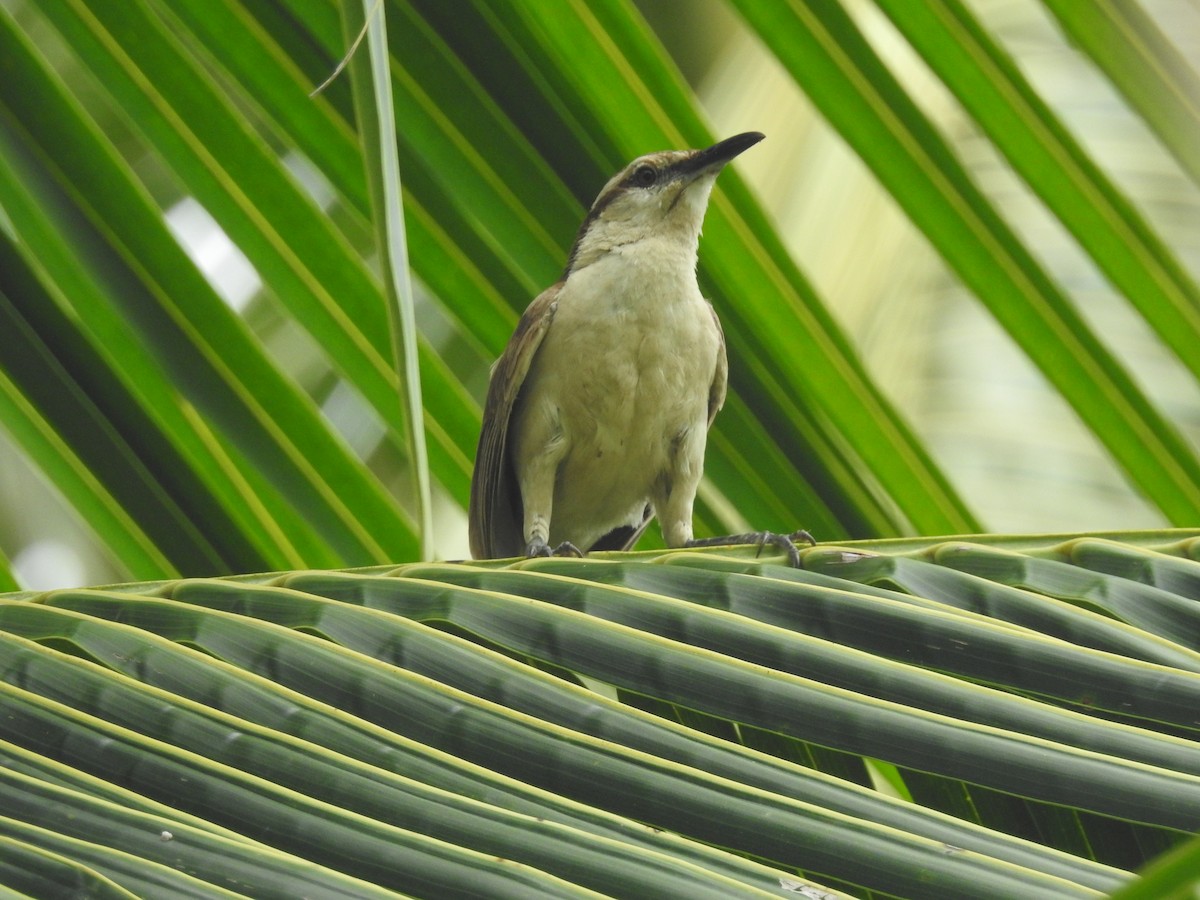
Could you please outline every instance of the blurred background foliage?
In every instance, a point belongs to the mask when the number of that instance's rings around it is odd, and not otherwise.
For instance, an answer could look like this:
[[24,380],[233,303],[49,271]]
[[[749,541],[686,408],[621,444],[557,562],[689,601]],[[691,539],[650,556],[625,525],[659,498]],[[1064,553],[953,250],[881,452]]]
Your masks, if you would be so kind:
[[[697,532],[808,527],[819,539],[965,532],[1125,529],[1194,524],[1200,507],[1200,309],[1196,75],[1188,62],[1200,37],[1200,11],[1182,0],[1122,4],[1021,0],[739,2],[444,3],[387,3],[400,154],[418,310],[438,556],[466,555],[464,508],[487,371],[528,300],[557,277],[581,215],[609,174],[636,154],[756,129],[769,136],[722,178],[701,245],[701,279],[729,334],[733,391],[711,440]],[[416,559],[408,463],[367,189],[346,77],[311,99],[346,47],[335,4],[300,0],[0,1],[0,583],[33,588],[200,574],[371,564]]]

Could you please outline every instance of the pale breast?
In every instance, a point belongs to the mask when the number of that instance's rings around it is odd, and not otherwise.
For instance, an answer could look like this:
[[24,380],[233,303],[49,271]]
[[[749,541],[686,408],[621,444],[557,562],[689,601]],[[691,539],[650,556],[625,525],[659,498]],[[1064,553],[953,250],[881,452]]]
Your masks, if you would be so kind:
[[537,386],[540,402],[556,403],[568,451],[559,469],[551,525],[552,541],[568,539],[585,547],[614,527],[639,521],[655,481],[668,465],[672,443],[683,430],[707,429],[709,391],[720,350],[720,339],[709,308],[700,295],[693,276],[680,285],[679,280],[665,284],[653,277],[638,280],[611,294],[588,294],[595,280],[584,278],[571,286],[580,289],[564,297],[527,383]]

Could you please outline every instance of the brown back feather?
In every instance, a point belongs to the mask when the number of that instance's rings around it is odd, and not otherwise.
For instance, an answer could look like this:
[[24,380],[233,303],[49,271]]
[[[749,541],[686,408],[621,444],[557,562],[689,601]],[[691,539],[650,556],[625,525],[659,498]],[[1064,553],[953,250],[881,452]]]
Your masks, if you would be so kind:
[[469,531],[472,556],[477,559],[505,558],[522,554],[524,550],[524,517],[523,506],[508,444],[508,430],[515,404],[534,357],[553,319],[562,282],[558,282],[536,297],[523,314],[509,343],[493,368],[483,416],[483,423],[472,476],[469,515]]

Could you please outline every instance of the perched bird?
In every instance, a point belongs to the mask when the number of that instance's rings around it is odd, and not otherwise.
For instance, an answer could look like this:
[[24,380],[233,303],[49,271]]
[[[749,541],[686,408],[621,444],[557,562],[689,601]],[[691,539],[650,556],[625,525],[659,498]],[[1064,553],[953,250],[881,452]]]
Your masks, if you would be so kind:
[[561,279],[531,302],[492,372],[472,481],[469,519],[471,552],[476,559],[630,548],[656,514],[669,548],[767,541],[785,548],[794,565],[799,557],[789,536],[762,533],[693,540],[693,504],[701,478],[707,432],[726,395],[728,369],[723,331],[711,305],[702,297],[696,279],[698,240],[710,193],[723,166],[765,137],[750,131],[704,149],[653,153],[634,160],[605,185],[582,223]]

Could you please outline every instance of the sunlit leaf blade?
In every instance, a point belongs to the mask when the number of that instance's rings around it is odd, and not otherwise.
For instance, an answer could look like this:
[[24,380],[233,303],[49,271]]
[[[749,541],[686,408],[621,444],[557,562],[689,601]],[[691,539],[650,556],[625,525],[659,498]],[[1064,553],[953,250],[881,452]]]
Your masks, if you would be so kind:
[[[721,841],[753,846],[755,855],[767,853],[842,868],[848,860],[838,861],[846,840],[870,841],[878,869],[865,873],[860,863],[844,872],[856,880],[918,877],[903,862],[910,853],[920,854],[926,890],[932,889],[930,869],[968,878],[961,865],[975,869],[975,861],[944,858],[939,845],[895,836],[907,849],[897,855],[887,848],[886,831],[864,831],[864,823],[844,823],[820,810],[739,791],[734,785],[633,754],[526,720],[506,724],[502,709],[426,683],[425,679],[363,662],[356,654],[320,649],[318,642],[249,623],[244,619],[225,635],[216,614],[200,614],[178,605],[76,592],[58,595],[55,604],[99,615],[115,614],[123,606],[130,621],[202,640],[209,651],[250,666],[270,646],[274,677],[344,708],[348,705],[380,723],[420,737],[464,757],[529,778],[550,778],[556,790],[580,791],[585,802],[641,810],[640,816],[671,817],[670,809],[687,811],[688,830],[711,831]],[[270,621],[311,623],[310,627],[356,646],[392,647],[398,651],[396,626],[379,630],[391,618],[323,603],[315,606],[296,591],[226,589],[217,583],[192,582],[171,592],[177,596],[217,607],[233,607]],[[426,658],[436,678],[477,675],[489,679],[499,660],[489,663],[477,653],[469,668],[454,664],[450,669],[417,647],[432,640],[450,650],[446,638],[425,637],[405,627],[404,656],[412,665]],[[980,884],[1005,884],[1011,875],[985,860],[977,860]],[[437,706],[462,724],[447,731],[429,719]],[[759,826],[765,802],[781,833],[764,836]],[[598,764],[606,771],[603,787],[590,774]],[[555,681],[551,679],[535,693],[544,693]],[[973,844],[976,839],[970,833],[959,836]],[[463,645],[455,655],[471,655]]]
[[[310,100],[306,94],[336,62],[341,38],[336,13],[315,4],[300,4],[296,11],[327,53],[315,53],[312,44],[293,40],[298,32],[293,21],[279,22],[267,14],[279,12],[249,4],[231,9],[206,3],[182,3],[161,14],[182,17],[204,49],[247,90],[240,103],[261,104],[260,115],[274,124],[327,178],[354,216],[354,233],[365,233],[369,215],[366,184],[356,139],[348,123],[354,119],[341,81],[334,81],[321,95]],[[397,105],[407,127],[398,135],[405,178],[405,207],[413,268],[424,284],[442,299],[444,313],[482,343],[474,348],[476,365],[489,364],[507,339],[517,317],[500,292],[527,299],[537,290],[535,281],[516,273],[510,253],[501,262],[473,231],[495,205],[486,194],[462,203],[470,181],[446,191],[422,171],[424,164],[411,147],[415,118],[422,108],[411,103],[412,78],[397,82]],[[426,424],[431,436],[431,463],[440,482],[464,505],[479,426],[479,404],[459,382],[469,372],[453,369],[421,344],[421,376],[426,395]],[[406,26],[391,36],[399,57],[429,62],[428,35]],[[338,352],[330,357],[361,388],[369,375],[354,358]],[[382,415],[394,415],[395,396],[379,395]],[[293,305],[296,316],[316,332],[320,323]],[[526,145],[522,145],[532,167],[537,161]],[[450,99],[443,104],[454,108],[462,103]],[[500,230],[512,234],[512,226]]]
[[1156,587],[1082,570],[1065,562],[1032,558],[1008,551],[964,545],[951,545],[929,554],[936,563],[998,582],[1060,599],[1087,609],[1094,609],[1105,615],[1200,654],[1200,607],[1193,601]]
[[[294,527],[290,536],[271,532],[289,528],[289,518],[265,513],[237,489],[241,474],[231,478],[225,450],[215,446],[208,427],[180,406],[178,393],[167,383],[162,369],[128,326],[113,295],[127,286],[88,277],[97,261],[88,254],[91,232],[26,155],[10,151],[5,158],[14,167],[0,166],[0,202],[14,229],[14,237],[0,240],[4,329],[10,337],[0,348],[4,366],[32,403],[31,409],[45,418],[87,466],[90,474],[148,534],[153,534],[175,569],[149,568],[126,548],[113,553],[137,577],[170,571],[217,572],[269,566],[272,561],[296,563],[303,557],[292,548],[303,541]],[[81,513],[90,507],[83,494],[65,491]],[[59,209],[57,220],[41,214],[43,209]]]
[[1089,253],[1094,263],[1139,310],[1161,338],[1196,377],[1200,377],[1200,289],[1134,206],[1091,159],[1022,76],[1014,64],[958,0],[917,3],[877,0],[878,5],[887,13],[1021,175]]
[[[164,744],[53,702],[3,685],[7,714],[4,735],[10,740],[20,728],[31,748],[44,753],[59,745],[66,750],[64,762],[94,772],[106,772],[110,766],[130,773],[132,783],[162,798],[172,795],[168,785],[194,781],[198,789],[183,802],[209,817],[232,822],[267,841],[286,831],[296,852],[394,890],[462,890],[470,882],[508,897],[518,890],[545,892],[547,896],[580,896],[580,890],[535,870],[462,848],[306,796],[243,771],[211,761],[172,744]],[[339,851],[350,841],[357,851],[352,861]]]
[[[953,728],[944,717],[887,701],[845,696],[837,689],[802,678],[782,678],[712,651],[678,647],[620,627],[596,627],[573,614],[507,602],[499,596],[446,590],[431,596],[427,586],[396,581],[359,581],[299,576],[290,583],[303,590],[368,604],[403,615],[436,616],[480,635],[485,640],[630,690],[650,682],[657,696],[681,705],[858,753],[868,753],[862,737],[868,732],[894,747],[883,759],[1010,791],[1029,792],[1041,798],[1121,817],[1129,817],[1135,797],[1152,824],[1187,829],[1193,816],[1179,811],[1179,797],[1194,789],[1200,802],[1200,778],[1184,777],[1156,769],[1109,772],[1109,760],[1057,746],[1053,749],[989,726],[966,729]],[[1020,760],[1023,775],[1015,782],[975,762],[995,755],[992,744],[1004,744],[1010,760]],[[796,711],[804,712],[804,731],[797,733]],[[923,724],[912,731],[914,720]]]
[[1160,540],[1156,547],[1141,547],[1113,538],[1097,537],[1063,541],[1042,549],[1033,549],[1028,551],[1033,555],[1062,560],[1083,568],[1118,576],[1136,582],[1151,585],[1192,600],[1200,600],[1200,574],[1188,561],[1187,552],[1195,542],[1185,540],[1173,547]]
[[[739,564],[717,557],[705,560],[692,553],[664,558],[668,565],[609,564],[563,566],[561,574],[674,597],[872,653],[875,659],[887,658],[1064,705],[1147,722],[1147,727],[1165,723],[1197,732],[1194,711],[1200,703],[1200,675],[1164,666],[1143,664],[1115,654],[1101,653],[1064,641],[1042,638],[1030,629],[1008,627],[982,613],[957,610],[895,591],[848,590],[849,586],[802,569],[763,579],[738,572]],[[889,677],[883,674],[858,690],[891,697],[892,685],[913,691],[920,680]],[[921,706],[932,708],[943,701],[968,715],[969,702],[958,708],[954,688],[939,685]],[[478,583],[480,577],[468,571],[444,569],[435,576],[462,583]],[[806,667],[795,670],[816,672],[823,649],[805,650]],[[548,582],[542,589],[567,596],[582,587]],[[820,678],[838,683],[830,670]],[[681,623],[679,629],[693,635],[695,630]],[[1032,724],[1017,727],[1034,734]],[[690,571],[693,566],[706,569],[703,573]],[[725,566],[731,571],[726,575],[717,575]]]
[[[83,520],[106,536],[106,545],[124,568],[136,577],[171,577],[178,571],[112,497],[10,380],[5,373],[0,372],[0,409],[13,436],[27,454],[37,459],[54,485],[72,504]],[[10,590],[15,590],[17,586],[6,566],[3,578]]]
[[[92,234],[25,149],[16,144],[16,129],[5,129],[6,165],[0,167],[0,203],[14,231],[0,239],[4,329],[3,364],[37,409],[60,433],[128,512],[170,545],[170,554],[180,569],[212,572],[261,561],[243,541],[223,542],[236,530],[223,510],[213,509],[214,479],[192,474],[192,467],[204,468],[211,460],[176,405],[178,395],[163,386],[162,373],[112,308],[86,254]],[[113,371],[113,356],[121,355],[128,374]],[[80,317],[72,313],[68,296],[85,310]],[[152,573],[131,557],[132,571]],[[224,492],[225,509],[239,508]],[[212,525],[213,537],[201,533],[203,523]],[[174,497],[162,482],[174,482]],[[182,460],[171,444],[182,447]]]
[[[403,411],[403,433],[410,463],[408,470],[411,500],[420,546],[420,559],[433,558],[433,531],[431,489],[423,411],[414,292],[410,274],[402,189],[396,146],[396,127],[391,88],[391,75],[384,4],[375,0],[342,0],[341,9],[350,60],[349,69],[355,100],[355,111],[372,202],[372,213],[381,268],[392,359],[401,390],[397,402]],[[359,34],[365,34],[363,54],[354,54]]]
[[[303,695],[231,668],[225,673],[209,656],[178,648],[144,631],[33,604],[0,607],[3,628],[43,641],[57,637],[120,670],[159,686],[280,730],[318,740],[336,752],[422,778],[425,782],[520,811],[613,834],[616,826],[630,839],[640,839],[617,819],[511,781],[313,701]],[[505,692],[512,706],[521,681],[534,681],[519,691],[533,701],[542,694],[548,702],[527,711],[563,725],[777,793],[1028,866],[1087,881],[1087,871],[1027,845],[932,816],[908,804],[893,803],[857,786],[809,772],[643,715],[502,660],[467,653],[435,635],[409,634],[405,642],[410,667],[419,659],[429,659],[428,674],[445,679],[449,671],[477,672],[481,679],[512,686]],[[300,642],[296,660],[306,656],[316,664],[316,680],[301,665],[276,667],[272,677],[318,693],[345,707],[341,671],[353,678],[363,675],[360,691],[385,687],[378,670],[331,650],[313,655],[311,643]],[[188,641],[215,618],[187,608],[126,604],[127,619],[180,641]],[[244,640],[232,644],[219,638],[219,629],[205,628],[205,646],[235,663],[250,665],[262,649],[285,647],[271,631],[246,627],[244,622],[234,625]],[[399,705],[376,705],[359,712],[394,726],[424,719],[435,708],[402,688],[393,695]],[[536,758],[514,752],[513,763],[524,780],[535,777]],[[496,766],[496,732],[480,749],[483,764]],[[91,614],[120,609],[122,604],[98,604],[94,595],[84,606]],[[612,758],[612,754],[590,755],[585,747],[567,753],[582,760]],[[570,695],[590,698],[582,716],[573,712]],[[231,592],[200,587],[199,596],[233,598]],[[539,744],[526,729],[516,745],[528,748]],[[550,771],[562,777],[562,749]],[[295,608],[291,610],[306,619],[314,607]],[[460,758],[469,749],[460,743],[452,748]],[[432,722],[417,733],[437,734]],[[453,658],[436,662],[453,650]]]
[[741,13],[783,63],[799,85],[875,173],[956,272],[1064,396],[1135,483],[1174,523],[1194,522],[1200,510],[1200,461],[1179,433],[1152,404],[976,188],[948,146],[865,41],[844,9],[833,0],[796,1],[788,4],[736,3]]
[[[137,629],[31,604],[19,611],[10,607],[0,610],[6,628],[41,641],[56,635],[128,675],[139,673],[147,683],[274,730],[319,743],[341,757],[356,760],[455,794],[574,828],[650,850],[677,855],[697,865],[740,878],[758,879],[755,867],[742,860],[706,848],[502,776],[379,727],[268,680]],[[176,608],[177,616],[155,616],[156,628],[164,629],[190,621],[212,625],[220,618]],[[126,806],[145,802],[137,796],[122,798]],[[132,666],[134,658],[150,665]]]
[[[320,419],[314,407],[284,380],[233,314],[203,279],[170,236],[144,191],[50,75],[31,64],[20,90],[9,91],[4,97],[23,123],[35,129],[33,139],[56,150],[47,156],[69,187],[82,192],[83,210],[111,248],[110,252],[126,280],[123,292],[112,294],[123,303],[122,311],[179,388],[185,386],[191,399],[229,434],[236,444],[293,504],[304,510],[341,559],[374,560],[403,557],[413,537],[397,508]],[[367,531],[363,521],[393,525]],[[59,109],[60,115],[46,115],[46,109]]]
[[[845,552],[823,548],[805,555],[805,566],[835,577],[898,588],[963,610],[984,612],[997,619],[1091,648],[1200,673],[1200,654],[1175,641],[1142,630],[1091,609],[1051,599],[1018,586],[1019,576],[993,582],[990,578],[1005,579],[1005,563],[1013,563],[1019,570],[1021,561],[1005,556],[998,559],[981,551],[976,555],[964,544],[937,543],[911,557]],[[986,566],[986,560],[999,564]]]
[[5,769],[0,771],[13,822],[8,831],[56,849],[70,858],[83,860],[121,883],[136,889],[136,896],[223,897],[243,896],[282,897],[317,889],[332,897],[390,897],[396,895],[370,884],[315,865],[301,857],[283,853],[237,835],[225,836],[198,827],[169,814],[149,814]]
[[[654,884],[673,891],[704,893],[726,879],[683,863],[671,863],[627,844],[516,813],[506,813],[486,803],[428,787],[416,781],[329,753],[305,740],[285,738],[236,719],[109,676],[94,667],[40,656],[34,665],[27,666],[22,686],[45,697],[66,700],[85,692],[93,697],[93,713],[117,725],[142,729],[149,737],[167,741],[215,762],[231,765],[281,786],[356,813],[568,877],[603,892],[646,893]],[[147,715],[152,710],[162,710],[164,703],[171,703],[171,716]],[[765,886],[778,879],[778,874],[764,873],[758,878]],[[20,650],[9,645],[3,652],[9,658]]]
[[[779,883],[778,869],[800,867],[806,878],[900,896],[1079,895],[1112,889],[1126,876],[1089,858],[1131,867],[1178,842],[1200,785],[1193,722],[1196,673],[1038,635],[1002,619],[1013,573],[1070,570],[1089,583],[1146,585],[1065,562],[1073,552],[1112,553],[1114,542],[1060,541],[1033,554],[984,552],[961,541],[926,546],[927,558],[967,558],[976,567],[973,612],[950,608],[906,576],[916,559],[850,547],[809,549],[799,572],[755,559],[752,551],[621,555],[488,566],[434,565],[150,583],[102,591],[61,591],[1,604],[0,668],[6,676],[5,766],[102,804],[117,802],[142,816],[163,815],[162,802],[181,807],[189,827],[228,829],[380,884],[390,883],[373,865],[380,837],[403,818],[406,848],[437,840],[534,864],[522,886],[589,886],[632,895],[707,871],[702,880],[730,895]],[[892,761],[891,776],[907,802],[789,762],[796,739],[833,766],[836,752]],[[326,834],[354,827],[364,853],[351,865],[294,834],[313,814]],[[678,709],[685,724],[674,724],[573,684],[579,678],[642,695],[648,708]],[[1037,590],[1072,585],[1062,572],[1022,590],[1028,608],[1064,606]],[[891,571],[891,590],[811,570],[838,559],[842,576]],[[206,788],[195,796],[160,789],[184,772]],[[1199,566],[1178,551],[1169,560],[1176,580]],[[630,823],[628,815],[680,836],[659,836]],[[753,857],[755,864],[726,857],[729,849]],[[580,848],[610,847],[591,860]]]
[[[39,845],[39,834],[27,841],[19,826],[15,830],[19,836],[0,833],[0,895],[9,900],[22,900],[64,891],[84,893],[99,900],[136,900],[138,895],[126,890],[93,869],[67,855],[62,855]],[[0,819],[0,832],[7,830],[8,823]]]
[[1138,5],[1114,0],[1100,0],[1090,3],[1074,3],[1069,0],[1043,0],[1043,4],[1077,46],[1083,49],[1154,131],[1160,140],[1195,181],[1200,182],[1200,82],[1192,61],[1187,60]]

